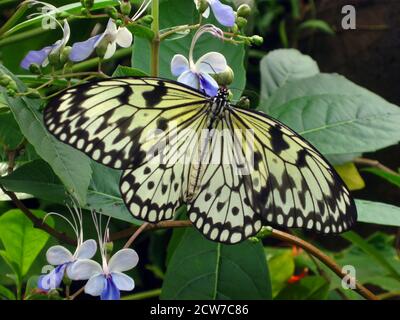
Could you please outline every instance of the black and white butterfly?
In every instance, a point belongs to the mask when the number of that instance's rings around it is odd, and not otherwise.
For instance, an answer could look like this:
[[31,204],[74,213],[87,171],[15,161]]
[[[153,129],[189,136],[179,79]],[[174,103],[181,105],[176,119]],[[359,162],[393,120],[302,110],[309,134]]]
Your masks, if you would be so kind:
[[[340,177],[317,150],[288,127],[258,111],[235,107],[229,103],[227,90],[221,88],[217,96],[211,98],[198,91],[177,82],[163,79],[142,77],[138,78],[114,78],[96,81],[70,88],[53,98],[44,110],[44,122],[49,131],[61,141],[83,152],[96,161],[112,168],[123,170],[120,182],[120,191],[126,205],[134,217],[153,223],[173,218],[177,208],[186,204],[189,218],[195,227],[209,239],[226,243],[238,243],[257,233],[265,223],[289,227],[300,227],[323,233],[338,233],[346,230],[355,223],[357,214],[354,202]],[[239,132],[250,132],[250,135],[240,135]],[[201,139],[201,132],[207,132]]]

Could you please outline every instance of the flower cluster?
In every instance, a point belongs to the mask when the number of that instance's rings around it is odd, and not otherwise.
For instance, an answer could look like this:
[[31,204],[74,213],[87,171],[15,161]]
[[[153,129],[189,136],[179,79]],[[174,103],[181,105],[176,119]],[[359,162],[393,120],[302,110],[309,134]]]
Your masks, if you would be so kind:
[[[77,241],[77,245],[73,254],[66,248],[60,245],[52,246],[47,250],[46,255],[48,263],[54,267],[48,274],[40,276],[38,280],[38,288],[47,292],[59,288],[64,278],[72,280],[88,280],[84,288],[85,293],[95,296],[99,296],[103,300],[118,300],[120,297],[120,291],[130,291],[134,289],[134,280],[123,273],[133,268],[137,265],[139,259],[137,254],[133,249],[125,248],[118,251],[109,259],[107,250],[108,236],[104,236],[101,229],[101,215],[99,218],[94,212],[92,215],[97,233],[102,264],[92,260],[97,250],[97,244],[95,240],[91,239],[84,241],[83,235],[82,212],[75,203],[72,208],[69,207],[72,218],[72,221],[57,213],[51,213],[48,215],[56,215],[66,220],[72,227],[76,236]],[[108,235],[108,220],[105,229],[105,234]]]

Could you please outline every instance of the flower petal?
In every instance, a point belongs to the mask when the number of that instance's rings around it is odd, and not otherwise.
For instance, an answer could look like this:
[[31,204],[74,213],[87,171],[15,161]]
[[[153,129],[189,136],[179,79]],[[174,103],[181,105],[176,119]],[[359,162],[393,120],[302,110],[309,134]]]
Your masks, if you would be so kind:
[[91,239],[84,241],[82,244],[77,250],[75,254],[75,258],[78,259],[88,259],[92,258],[95,254],[97,250],[97,244],[95,240]]
[[220,24],[229,27],[233,27],[235,22],[235,17],[233,9],[228,5],[223,4],[218,0],[208,0],[215,17]]
[[20,65],[24,69],[28,70],[31,64],[35,64],[42,65],[50,53],[54,46],[47,46],[42,49],[37,51],[33,50],[29,51],[28,53],[22,61]]
[[101,294],[101,300],[119,300],[120,298],[120,292],[114,283],[112,278],[110,277],[109,277],[106,279],[105,286],[102,293]]
[[210,7],[209,7],[203,12],[202,16],[205,18],[208,18],[210,14]]
[[117,33],[117,28],[116,24],[113,19],[110,18],[108,21],[106,28],[106,31],[105,29],[104,33],[113,35]]
[[109,261],[108,265],[110,272],[121,272],[129,270],[133,268],[137,265],[139,258],[135,250],[131,249],[121,249],[112,256]]
[[78,61],[82,61],[88,58],[93,52],[95,48],[96,43],[102,35],[97,35],[93,37],[92,37],[85,41],[81,42],[74,43],[71,50],[69,57],[70,60],[73,61],[77,62]]
[[135,285],[134,280],[130,277],[122,273],[118,272],[113,272],[112,274],[111,272],[113,282],[118,289],[122,291],[130,291],[134,289]]
[[70,269],[69,275],[72,280],[86,280],[97,274],[102,274],[103,272],[102,268],[100,264],[92,260],[87,259],[83,259],[81,260],[77,260]]
[[171,61],[171,71],[174,76],[179,76],[184,72],[188,70],[189,70],[189,62],[186,57],[180,54],[176,54]]
[[225,58],[221,53],[215,52],[210,52],[205,54],[198,59],[196,63],[196,69],[198,72],[211,73],[219,73],[225,71],[227,68],[227,63]]
[[108,59],[112,57],[114,54],[116,50],[116,42],[112,42],[108,44],[107,49],[104,55],[104,59]]
[[126,28],[125,27],[123,28],[119,28],[117,32],[117,34],[116,41],[119,46],[126,48],[131,46],[133,39],[132,33]]
[[219,87],[218,84],[209,74],[205,73],[201,73],[200,76],[200,84],[201,90],[204,90],[207,95],[211,97],[213,97],[217,95]]
[[197,74],[192,72],[192,71],[189,70],[184,72],[178,77],[177,81],[181,83],[185,84],[195,89],[199,89],[200,88],[200,84],[199,77]]
[[73,261],[73,256],[71,252],[67,249],[64,247],[60,245],[56,245],[49,248],[46,253],[46,257],[48,262],[53,265],[60,265]]
[[93,296],[100,296],[104,289],[106,281],[105,277],[103,274],[99,274],[94,276],[89,279],[84,288],[85,293],[89,294]]
[[46,291],[55,289],[59,287],[63,279],[66,266],[66,264],[65,264],[58,266],[51,271],[51,272],[46,275],[40,276],[38,280],[38,288]]

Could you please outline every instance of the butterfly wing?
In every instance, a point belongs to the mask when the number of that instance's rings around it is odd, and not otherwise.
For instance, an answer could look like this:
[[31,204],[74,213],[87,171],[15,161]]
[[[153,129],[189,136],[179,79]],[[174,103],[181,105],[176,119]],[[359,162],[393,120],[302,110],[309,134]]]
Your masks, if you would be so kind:
[[68,89],[52,99],[44,110],[44,122],[49,131],[61,141],[70,145],[85,153],[94,160],[112,168],[119,169],[135,168],[147,160],[147,156],[151,155],[154,146],[169,135],[170,131],[191,121],[200,113],[207,102],[207,98],[200,93],[190,88],[175,82],[154,78],[114,78],[91,82]]
[[243,130],[254,130],[254,164],[251,178],[253,207],[257,212],[267,223],[290,227],[301,227],[323,233],[335,233],[345,231],[355,223],[357,216],[355,204],[342,180],[331,166],[315,148],[287,126],[257,111],[232,107],[230,113],[231,120],[234,127]]

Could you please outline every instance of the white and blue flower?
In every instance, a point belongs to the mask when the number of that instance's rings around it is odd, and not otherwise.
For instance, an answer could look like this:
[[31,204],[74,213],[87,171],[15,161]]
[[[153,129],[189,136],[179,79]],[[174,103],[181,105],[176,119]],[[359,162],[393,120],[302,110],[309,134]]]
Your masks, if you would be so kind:
[[216,95],[219,88],[218,84],[210,74],[214,74],[222,72],[226,70],[228,66],[225,58],[221,53],[213,52],[206,53],[195,62],[193,58],[193,52],[195,44],[201,35],[207,32],[219,38],[223,39],[223,34],[221,30],[211,25],[205,25],[197,31],[193,38],[189,53],[189,59],[180,54],[176,54],[171,61],[171,71],[174,76],[178,77],[177,81],[183,83],[203,92],[212,97]]
[[40,276],[38,280],[38,287],[43,290],[47,291],[55,289],[59,287],[66,273],[68,278],[72,279],[71,271],[75,263],[76,263],[82,259],[89,259],[93,257],[97,250],[97,244],[95,240],[91,239],[83,241],[83,228],[82,211],[74,201],[72,208],[68,206],[72,219],[70,222],[65,216],[53,212],[48,214],[47,216],[53,215],[58,216],[65,220],[70,225],[74,232],[77,240],[77,246],[74,253],[60,245],[53,246],[48,249],[46,253],[46,258],[49,264],[55,267],[48,274]]
[[62,51],[65,47],[70,37],[70,28],[67,20],[64,20],[64,24],[62,28],[63,32],[63,38],[57,41],[52,45],[44,47],[40,50],[30,50],[20,64],[22,68],[28,70],[32,64],[36,64],[45,67],[49,62],[49,56],[54,54],[55,55],[60,55]]
[[134,280],[129,276],[123,273],[133,268],[137,265],[139,259],[137,253],[132,249],[126,248],[118,251],[107,262],[105,255],[102,254],[103,261],[102,265],[92,260],[80,260],[72,267],[72,276],[74,280],[88,280],[84,288],[85,293],[95,296],[100,296],[102,300],[120,300],[120,291],[130,291],[134,289],[135,285]]
[[[235,23],[235,17],[234,10],[228,5],[223,4],[218,0],[206,0],[209,6],[203,13],[203,17],[208,18],[210,13],[210,6],[214,15],[217,20],[221,25],[229,27],[233,27]],[[198,0],[194,0],[195,3],[198,10],[200,7],[200,1]]]
[[109,19],[106,29],[103,33],[92,37],[82,42],[78,42],[73,45],[69,57],[70,60],[76,62],[82,61],[86,59],[98,48],[103,48],[105,49],[102,55],[102,58],[107,59],[111,58],[114,54],[118,44],[118,46],[126,48],[131,46],[133,38],[131,32],[125,27],[119,27],[118,29],[115,23],[112,19]]

